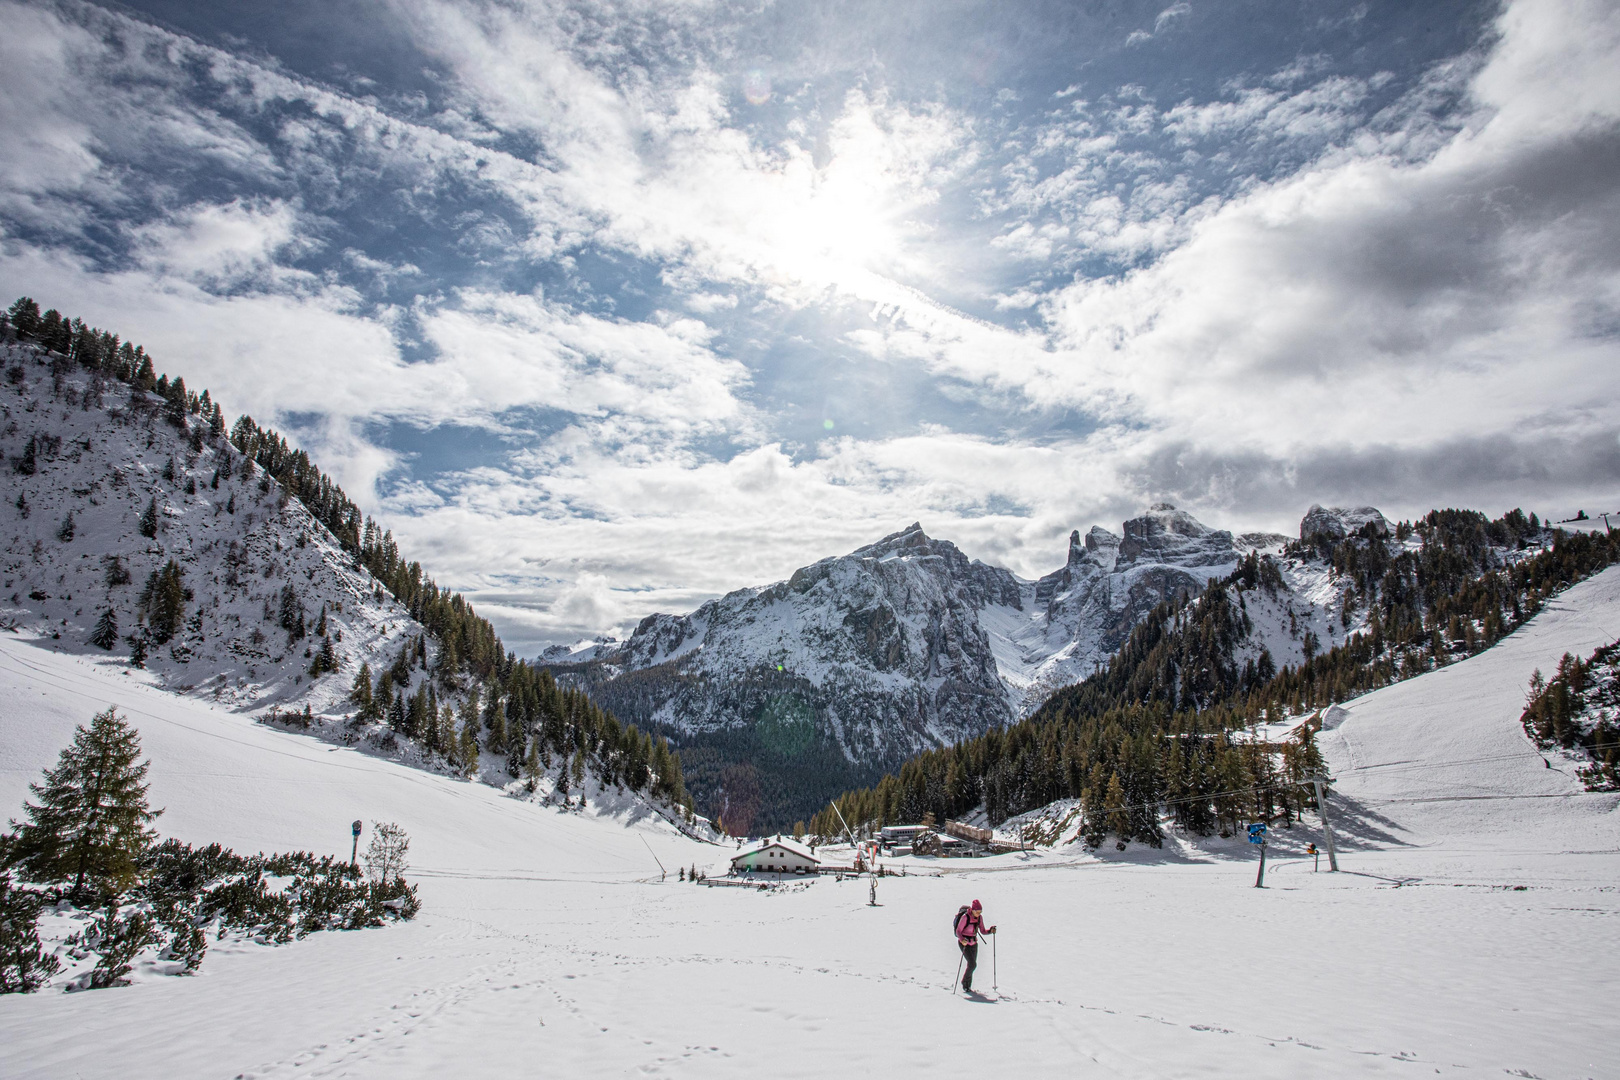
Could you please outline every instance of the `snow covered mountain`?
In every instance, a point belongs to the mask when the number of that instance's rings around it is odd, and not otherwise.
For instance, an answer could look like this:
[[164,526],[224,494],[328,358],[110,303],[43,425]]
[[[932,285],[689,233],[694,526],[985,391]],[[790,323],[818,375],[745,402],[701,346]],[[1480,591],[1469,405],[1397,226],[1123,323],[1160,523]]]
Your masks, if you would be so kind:
[[[0,626],[49,636],[64,649],[124,657],[141,647],[145,666],[162,687],[236,707],[309,705],[315,713],[341,711],[359,666],[386,667],[412,638],[426,637],[424,629],[365,569],[359,569],[305,506],[195,416],[173,424],[161,398],[57,362],[29,345],[10,345],[4,355],[5,379],[0,395],[0,516],[5,534],[0,553]],[[328,670],[311,674],[325,642],[330,642]]]
[[923,746],[951,741],[1013,718],[990,639],[977,615],[989,605],[1018,606],[1021,586],[1010,572],[970,560],[951,543],[930,538],[915,524],[849,554],[819,561],[770,586],[737,590],[684,616],[657,614],[645,618],[625,644],[603,657],[603,700],[671,728],[688,732],[724,729],[744,723],[765,729],[772,742],[790,746],[827,738],[853,762],[895,762]]
[[0,629],[128,670],[167,690],[290,725],[313,735],[434,771],[473,777],[526,797],[578,808],[583,798],[641,802],[695,830],[707,827],[683,808],[678,766],[651,737],[624,727],[579,694],[559,692],[548,677],[506,659],[492,628],[451,592],[437,589],[368,519],[302,455],[244,417],[228,440],[219,405],[153,374],[149,357],[137,378],[130,345],[103,360],[89,354],[98,334],[87,329],[78,359],[23,340],[0,343]]
[[[968,557],[950,542],[929,537],[918,523],[846,555],[823,559],[772,585],[738,590],[684,615],[652,614],[622,643],[599,640],[542,656],[564,679],[577,680],[622,717],[668,732],[679,741],[697,795],[725,802],[725,789],[765,785],[755,800],[797,814],[861,775],[893,766],[921,750],[952,743],[1030,714],[1056,689],[1092,674],[1157,605],[1231,574],[1252,554],[1270,566],[1274,585],[1253,607],[1252,652],[1269,651],[1276,666],[1294,662],[1359,630],[1364,617],[1344,614],[1347,585],[1309,548],[1287,553],[1288,536],[1215,530],[1163,502],[1125,523],[1119,536],[1101,527],[1072,534],[1065,566],[1032,582]],[[1301,526],[1301,538],[1390,531],[1378,510],[1311,508]],[[712,753],[711,771],[690,768]]]
[[983,615],[998,645],[996,655],[1014,707],[1021,716],[1032,712],[1054,689],[1083,679],[1115,652],[1134,627],[1158,604],[1184,593],[1199,594],[1211,579],[1227,576],[1250,551],[1276,555],[1289,538],[1276,534],[1247,534],[1236,538],[1228,531],[1211,529],[1166,502],[1123,524],[1122,537],[1096,526],[1082,539],[1077,530],[1071,536],[1066,566],[1033,582],[1021,583],[1020,605],[995,605]]

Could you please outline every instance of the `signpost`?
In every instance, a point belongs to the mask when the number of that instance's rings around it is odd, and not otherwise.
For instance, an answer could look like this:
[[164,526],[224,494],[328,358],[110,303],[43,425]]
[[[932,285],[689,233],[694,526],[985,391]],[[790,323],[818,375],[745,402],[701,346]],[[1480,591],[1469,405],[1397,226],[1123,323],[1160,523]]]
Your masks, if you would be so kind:
[[357,861],[358,843],[362,830],[362,821],[358,819],[352,823],[353,842],[353,846],[351,854],[351,867],[357,867]]
[[1320,855],[1319,851],[1314,843],[1309,843],[1307,849],[1307,853],[1313,856],[1313,873],[1319,871],[1319,859]]
[[1256,822],[1248,825],[1248,838],[1250,843],[1260,846],[1260,860],[1255,887],[1263,887],[1263,878],[1265,869],[1267,824],[1261,822]]

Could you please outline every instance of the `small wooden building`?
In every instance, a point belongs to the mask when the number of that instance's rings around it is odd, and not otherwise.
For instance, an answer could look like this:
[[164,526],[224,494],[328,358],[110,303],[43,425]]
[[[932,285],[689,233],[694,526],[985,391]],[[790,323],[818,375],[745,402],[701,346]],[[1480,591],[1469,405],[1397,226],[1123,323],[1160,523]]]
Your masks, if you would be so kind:
[[818,872],[821,864],[819,858],[808,849],[793,841],[777,838],[763,840],[757,845],[741,852],[731,859],[732,873],[790,873],[801,874]]

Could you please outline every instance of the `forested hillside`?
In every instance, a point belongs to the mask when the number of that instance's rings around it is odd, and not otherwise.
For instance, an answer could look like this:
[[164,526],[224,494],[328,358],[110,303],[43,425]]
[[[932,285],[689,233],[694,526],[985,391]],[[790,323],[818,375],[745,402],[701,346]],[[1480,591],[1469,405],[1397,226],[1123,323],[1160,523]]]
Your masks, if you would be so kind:
[[[1166,602],[1135,630],[1104,671],[1056,693],[1028,721],[917,757],[870,789],[847,793],[837,804],[852,826],[963,816],[982,806],[991,824],[1060,799],[1079,799],[1079,832],[1093,845],[1111,832],[1121,842],[1160,843],[1160,808],[1192,832],[1228,831],[1246,815],[1292,815],[1309,799],[1297,780],[1320,767],[1306,724],[1279,745],[1269,745],[1251,732],[1258,724],[1300,718],[1314,710],[1481,651],[1534,615],[1548,596],[1620,559],[1620,536],[1551,531],[1517,510],[1493,521],[1472,511],[1444,510],[1398,526],[1388,540],[1372,531],[1341,538],[1312,534],[1289,546],[1282,558],[1322,560],[1346,586],[1343,617],[1347,627],[1361,608],[1366,627],[1324,653],[1307,647],[1305,661],[1276,670],[1268,652],[1237,662],[1255,627],[1248,608],[1279,587],[1281,576],[1271,556],[1251,555],[1232,575],[1211,583],[1201,596]],[[809,823],[813,833],[836,835],[839,821],[829,809]]]
[[691,815],[678,760],[665,741],[640,731],[506,651],[492,627],[458,594],[440,587],[308,457],[281,435],[244,416],[227,431],[222,404],[158,369],[145,348],[23,297],[0,318],[0,340],[7,344],[0,452],[12,535],[5,546],[6,625],[50,637],[57,647],[123,654],[171,689],[269,715],[332,739],[366,744],[422,765],[503,783],[523,778],[529,791],[569,801],[586,778],[647,795]]
[[1527,734],[1543,749],[1558,747],[1583,753],[1590,761],[1579,773],[1588,791],[1620,791],[1620,640],[1600,648],[1584,659],[1565,652],[1550,680],[1539,670],[1533,671],[1522,722]]

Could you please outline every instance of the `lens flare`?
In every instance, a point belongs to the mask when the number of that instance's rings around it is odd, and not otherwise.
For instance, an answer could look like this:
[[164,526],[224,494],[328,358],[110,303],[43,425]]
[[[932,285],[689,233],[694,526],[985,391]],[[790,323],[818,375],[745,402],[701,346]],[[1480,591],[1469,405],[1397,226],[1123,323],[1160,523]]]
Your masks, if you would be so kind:
[[832,431],[835,425],[833,419],[827,418],[829,419],[824,419],[823,424],[824,430]]
[[766,73],[758,69],[754,69],[747,72],[743,79],[742,87],[745,98],[751,104],[757,106],[765,104],[771,97],[772,91],[770,79]]

